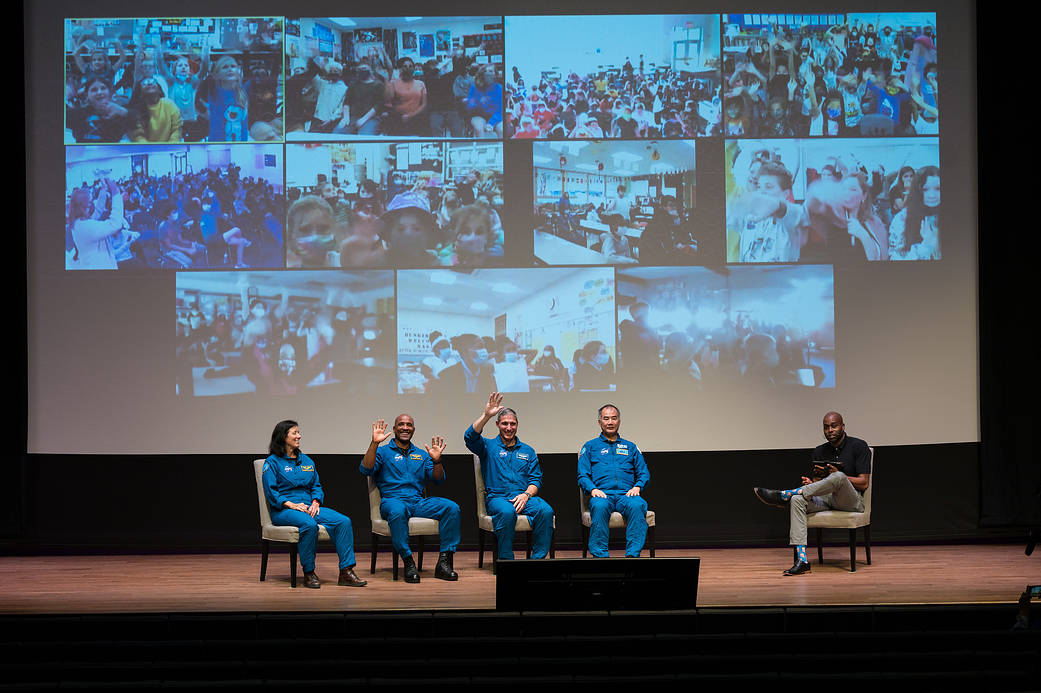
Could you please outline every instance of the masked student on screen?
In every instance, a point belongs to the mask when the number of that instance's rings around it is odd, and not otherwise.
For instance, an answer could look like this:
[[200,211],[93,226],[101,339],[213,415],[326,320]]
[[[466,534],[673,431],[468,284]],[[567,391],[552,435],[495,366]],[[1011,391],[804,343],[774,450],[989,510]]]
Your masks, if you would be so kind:
[[806,169],[807,184],[804,202],[793,201],[791,187],[792,175],[780,161],[756,159],[748,183],[749,189],[739,192],[728,203],[728,258],[733,262],[796,262],[820,264],[888,260],[890,252],[889,230],[878,214],[874,191],[882,188],[880,170],[869,175],[864,168],[849,169],[838,159],[818,172],[814,169]]
[[459,361],[440,370],[436,379],[428,382],[427,392],[444,397],[449,397],[484,391],[495,391],[494,364],[491,352],[480,337],[471,333],[463,333],[451,338],[451,349],[458,355]]
[[770,27],[765,35],[749,42],[745,53],[728,53],[723,62],[724,88],[724,134],[731,137],[884,136],[938,134],[936,36],[932,26],[898,26],[883,16],[879,27],[858,19],[827,27]]

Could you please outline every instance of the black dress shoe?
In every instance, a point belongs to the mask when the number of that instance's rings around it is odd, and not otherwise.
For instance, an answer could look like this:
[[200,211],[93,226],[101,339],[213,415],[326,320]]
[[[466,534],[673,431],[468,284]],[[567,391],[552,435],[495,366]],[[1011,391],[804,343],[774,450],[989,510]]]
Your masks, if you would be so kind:
[[317,589],[321,587],[321,584],[319,579],[315,572],[311,571],[309,572],[305,572],[303,578],[305,587],[308,588]]
[[458,581],[458,575],[453,568],[453,560],[454,552],[442,551],[440,554],[434,573],[435,578],[448,581]]
[[758,499],[765,504],[780,508],[784,508],[788,507],[787,502],[782,496],[781,491],[768,489],[760,487],[754,487],[754,493]]
[[360,578],[356,575],[352,567],[348,567],[340,569],[338,583],[340,586],[363,587],[367,584],[367,581]]
[[811,571],[811,567],[808,562],[801,560],[797,560],[791,568],[785,570],[783,574],[786,576],[800,575]]
[[404,579],[406,583],[420,583],[420,575],[413,556],[411,555],[403,559]]

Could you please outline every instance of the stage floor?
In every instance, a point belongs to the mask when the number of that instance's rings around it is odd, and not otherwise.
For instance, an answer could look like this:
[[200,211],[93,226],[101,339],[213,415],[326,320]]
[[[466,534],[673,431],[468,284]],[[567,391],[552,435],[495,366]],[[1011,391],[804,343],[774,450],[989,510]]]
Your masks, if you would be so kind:
[[[212,612],[390,610],[482,610],[495,608],[495,582],[487,553],[484,569],[477,569],[477,552],[459,552],[454,563],[461,580],[451,584],[431,577],[437,553],[428,551],[420,585],[391,581],[390,552],[380,554],[377,574],[368,574],[369,553],[358,553],[358,574],[370,582],[366,588],[337,587],[336,554],[320,551],[318,573],[324,584],[320,590],[290,588],[287,552],[272,552],[266,582],[259,582],[259,550],[256,554],[36,557],[0,557],[0,614],[76,614],[152,612]],[[794,578],[781,575],[793,560],[790,548],[750,549],[658,550],[658,557],[701,557],[698,607],[886,605],[961,603],[1014,603],[1027,584],[1041,583],[1041,557],[1025,557],[1022,545],[951,546],[874,546],[871,567],[864,563],[863,547],[858,547],[857,572],[850,573],[846,546],[826,548],[824,567],[813,563],[812,573]],[[557,558],[579,557],[579,551],[557,551]]]

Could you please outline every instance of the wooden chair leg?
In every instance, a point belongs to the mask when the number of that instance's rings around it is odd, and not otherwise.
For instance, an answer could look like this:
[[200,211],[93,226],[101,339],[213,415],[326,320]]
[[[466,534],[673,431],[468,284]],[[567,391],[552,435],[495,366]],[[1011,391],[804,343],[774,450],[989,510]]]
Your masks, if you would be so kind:
[[266,575],[266,571],[269,553],[269,540],[262,539],[262,552],[260,572],[260,581],[265,581]]
[[590,531],[589,528],[582,524],[582,558],[586,558],[587,555],[589,536]]
[[477,534],[478,536],[478,549],[479,553],[478,566],[479,569],[483,568],[483,559],[485,548],[485,538],[484,531],[478,526]]
[[296,543],[290,543],[290,564],[291,586],[292,588],[296,588],[297,576],[297,559],[298,549]]
[[816,535],[817,552],[818,556],[818,561],[819,565],[823,565],[823,548],[822,533],[822,529],[818,527],[815,531]]
[[371,531],[371,551],[370,574],[374,574],[376,571],[376,567],[378,547],[378,535]]
[[526,558],[529,559],[531,558],[533,541],[533,532],[527,532],[526,551]]
[[418,560],[417,565],[418,571],[422,572],[423,568],[423,562],[425,543],[425,536],[419,534],[418,541]]
[[850,568],[850,572],[856,572],[856,529],[849,529]]
[[865,544],[866,560],[866,564],[871,566],[871,555],[870,532],[870,525],[866,525],[863,527]]
[[551,559],[555,559],[555,527],[551,532],[551,537],[550,541],[549,554]]
[[650,547],[650,557],[655,558],[655,526],[651,526],[648,528],[648,532]]
[[399,556],[396,550],[392,550],[392,578],[394,581],[398,581],[399,563]]

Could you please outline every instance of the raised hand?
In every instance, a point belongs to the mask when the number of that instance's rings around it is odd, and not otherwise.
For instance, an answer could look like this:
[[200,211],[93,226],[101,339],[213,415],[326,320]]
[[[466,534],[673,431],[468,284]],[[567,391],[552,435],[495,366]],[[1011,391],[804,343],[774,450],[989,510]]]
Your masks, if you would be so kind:
[[751,221],[758,222],[775,214],[779,211],[782,200],[766,195],[755,193],[748,196],[748,215]]
[[385,441],[393,435],[393,431],[388,429],[386,422],[383,419],[379,419],[372,424],[372,442],[378,445]]
[[498,392],[493,392],[489,397],[484,413],[485,417],[490,419],[497,415],[504,407],[502,406],[503,394]]
[[849,234],[861,240],[862,242],[865,241],[868,234],[866,227],[855,216],[851,216],[847,222],[847,230]]
[[446,447],[446,441],[440,436],[433,436],[430,445],[425,446],[425,449],[435,463],[439,461],[442,453]]

